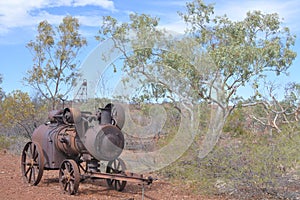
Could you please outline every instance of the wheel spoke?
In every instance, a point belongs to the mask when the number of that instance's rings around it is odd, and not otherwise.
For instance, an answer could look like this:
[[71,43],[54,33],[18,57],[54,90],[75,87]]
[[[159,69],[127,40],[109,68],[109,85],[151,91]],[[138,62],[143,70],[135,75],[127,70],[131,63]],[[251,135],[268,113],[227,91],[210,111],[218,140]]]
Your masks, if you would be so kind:
[[22,160],[22,163],[20,163],[24,166],[28,166],[30,164],[25,161],[27,160]]
[[118,164],[116,168],[116,170],[121,171],[119,170],[120,168],[120,162],[118,162]]
[[28,156],[30,159],[32,156],[32,146],[31,143],[27,150]]
[[28,142],[25,146],[22,153],[21,162],[22,175],[27,183],[29,183],[33,185],[37,185],[40,181],[42,177],[43,173],[44,163],[44,158],[43,154],[42,149],[39,145],[39,144],[32,141],[33,142]]
[[31,150],[27,149],[27,151],[25,153],[25,161],[27,156],[29,159],[31,156],[31,155],[29,151]]
[[71,195],[76,193],[78,189],[80,179],[80,175],[77,163],[75,161],[71,160],[65,160],[61,165],[59,173],[59,176],[61,187],[64,191],[69,193]]
[[113,163],[113,169],[116,169],[116,160],[114,160]]
[[62,168],[65,170],[63,171],[67,170],[67,164],[68,163],[64,162]]
[[38,153],[36,147],[36,145],[33,145],[32,159],[35,160],[36,160],[37,156],[38,158]]
[[70,171],[70,167],[68,162],[65,163],[65,168],[68,173]]
[[64,185],[64,190],[66,191],[68,187],[68,182],[65,182]]
[[68,193],[71,194],[71,182],[68,182]]
[[[126,169],[125,163],[120,159],[118,157],[118,159],[111,161],[109,161],[107,165],[106,172],[112,174],[122,174]],[[125,181],[121,181],[113,179],[107,179],[107,184],[111,187],[118,191],[122,191],[126,185],[127,182]]]
[[35,145],[33,144],[31,144],[30,149],[31,154],[31,158],[35,157],[34,156],[35,150],[34,149]]
[[37,181],[36,180],[35,173],[35,168],[32,168],[32,174],[33,182]]
[[115,182],[115,189],[118,190],[121,188],[121,185],[119,180],[118,180],[116,181]]
[[28,183],[32,182],[31,181],[32,175],[32,168],[30,168],[30,171],[28,179]]
[[28,168],[25,173],[25,175],[26,177],[29,171],[30,171],[31,167],[28,167]]
[[72,181],[69,182],[70,187],[71,191],[70,189],[71,194],[74,190],[74,182]]
[[37,161],[39,156],[39,153],[37,153],[36,149],[33,157],[34,162],[35,161]]

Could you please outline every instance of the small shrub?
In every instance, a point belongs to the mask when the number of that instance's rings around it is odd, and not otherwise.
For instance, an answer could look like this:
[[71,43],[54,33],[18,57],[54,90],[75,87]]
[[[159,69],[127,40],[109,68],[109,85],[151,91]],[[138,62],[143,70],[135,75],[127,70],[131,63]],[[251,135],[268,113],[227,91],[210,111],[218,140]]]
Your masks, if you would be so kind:
[[[289,194],[289,189],[287,183],[290,183],[290,180],[286,178],[291,171],[300,166],[300,159],[299,155],[300,149],[300,133],[283,132],[276,135],[254,135],[246,134],[238,137],[222,139],[218,146],[205,158],[201,160],[197,159],[197,154],[195,150],[196,146],[189,149],[188,153],[176,162],[163,170],[162,173],[166,175],[171,179],[179,180],[183,180],[191,184],[191,188],[196,192],[211,194],[221,194],[232,195],[236,198],[241,199],[256,199],[268,197],[275,198],[281,197],[285,194]],[[190,157],[192,153],[195,157]]]
[[20,155],[22,151],[26,143],[30,141],[29,139],[23,136],[8,136],[0,135],[0,150],[8,150],[12,153]]
[[6,149],[10,149],[9,148],[11,144],[11,142],[8,137],[1,135],[0,136],[0,150]]

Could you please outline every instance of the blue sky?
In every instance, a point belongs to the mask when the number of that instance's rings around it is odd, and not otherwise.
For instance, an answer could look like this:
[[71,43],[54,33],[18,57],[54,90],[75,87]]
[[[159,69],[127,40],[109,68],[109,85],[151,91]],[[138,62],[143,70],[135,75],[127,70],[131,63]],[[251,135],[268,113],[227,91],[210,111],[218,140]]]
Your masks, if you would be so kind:
[[[32,56],[29,51],[25,46],[31,40],[35,38],[37,24],[41,21],[46,19],[50,23],[54,25],[59,24],[64,16],[69,15],[76,16],[81,24],[81,34],[88,39],[88,46],[82,50],[79,58],[82,62],[88,54],[96,47],[98,43],[94,38],[101,25],[102,16],[110,15],[121,21],[128,21],[128,14],[133,12],[150,14],[159,17],[161,26],[173,31],[184,32],[185,25],[177,13],[177,11],[184,11],[186,0],[121,0],[10,0],[8,1],[0,0],[0,72],[3,76],[3,82],[1,86],[6,93],[12,92],[13,90],[20,89],[25,91],[32,92],[30,88],[22,84],[22,79],[25,75],[27,70],[32,67]],[[238,0],[207,0],[208,3],[215,3],[215,10],[217,15],[227,14],[231,19],[238,20],[244,18],[248,10],[260,10],[266,13],[278,13],[284,20],[285,25],[291,28],[291,31],[298,36],[294,49],[299,55],[290,69],[290,77],[280,77],[280,82],[284,82],[295,81],[300,83],[300,72],[299,68],[300,62],[298,57],[300,56],[300,22],[299,18],[300,10],[300,1],[296,0],[246,0],[242,1]]]

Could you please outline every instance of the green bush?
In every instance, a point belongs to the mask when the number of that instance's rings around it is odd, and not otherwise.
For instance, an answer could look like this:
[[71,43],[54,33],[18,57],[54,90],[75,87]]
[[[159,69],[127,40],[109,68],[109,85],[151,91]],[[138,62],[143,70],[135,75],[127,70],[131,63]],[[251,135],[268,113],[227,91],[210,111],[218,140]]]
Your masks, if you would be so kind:
[[10,149],[8,148],[10,147],[12,142],[9,138],[9,137],[1,135],[0,136],[0,150],[6,149]]
[[249,132],[249,130],[247,128],[247,119],[245,111],[241,108],[238,108],[232,112],[229,116],[223,128],[223,131],[226,133],[230,133],[235,136],[237,136],[250,133]]
[[12,153],[17,154],[21,154],[22,151],[26,143],[30,141],[29,139],[23,136],[8,136],[0,135],[0,150],[8,150]]
[[162,174],[173,180],[180,180],[189,183],[196,193],[197,192],[212,194],[221,194],[232,195],[239,199],[250,199],[265,196],[272,196],[272,198],[278,198],[288,191],[288,187],[286,179],[287,175],[300,164],[300,159],[299,155],[300,149],[300,133],[291,133],[287,131],[274,135],[252,135],[248,134],[233,138],[227,137],[222,139],[217,147],[204,159],[198,161],[196,152],[197,144],[190,148],[189,152],[175,163],[162,170]]

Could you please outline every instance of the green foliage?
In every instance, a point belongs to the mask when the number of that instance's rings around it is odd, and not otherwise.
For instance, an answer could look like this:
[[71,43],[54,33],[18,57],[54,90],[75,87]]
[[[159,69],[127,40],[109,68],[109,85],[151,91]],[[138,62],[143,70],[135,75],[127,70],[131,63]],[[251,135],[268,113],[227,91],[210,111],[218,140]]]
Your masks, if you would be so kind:
[[55,109],[58,98],[64,98],[76,84],[80,74],[78,70],[79,64],[77,60],[77,57],[81,48],[87,44],[86,39],[79,34],[79,23],[77,19],[70,16],[66,16],[58,27],[54,27],[46,21],[40,22],[38,26],[38,34],[36,37],[35,41],[31,41],[26,45],[33,55],[33,61],[34,63],[32,69],[28,70],[25,78],[24,76],[24,81],[41,93],[44,98],[51,100],[53,109]]
[[227,133],[231,133],[233,135],[238,136],[236,135],[241,135],[249,133],[249,130],[247,130],[247,116],[243,109],[241,108],[237,108],[230,114],[223,128],[223,132]]
[[[221,133],[225,121],[235,107],[231,106],[243,99],[236,91],[246,84],[253,85],[255,91],[258,91],[256,83],[263,79],[267,71],[277,75],[284,74],[291,65],[297,54],[292,49],[295,42],[295,36],[291,34],[289,28],[285,27],[276,13],[270,14],[265,14],[259,11],[248,12],[244,20],[234,21],[225,16],[219,16],[215,14],[213,4],[207,5],[201,0],[195,0],[187,4],[186,12],[178,14],[187,22],[187,34],[176,37],[159,28],[159,19],[143,14],[131,14],[129,22],[120,23],[111,16],[105,17],[99,33],[98,39],[112,38],[114,45],[113,49],[118,49],[124,59],[122,70],[127,73],[130,78],[141,87],[135,99],[146,102],[153,102],[166,99],[170,101],[193,105],[205,101],[216,107],[215,112],[219,114],[214,118],[213,128],[208,129],[206,144],[211,147],[216,144]],[[212,149],[204,147],[207,151],[202,151],[203,156]],[[233,130],[240,132],[244,130]]]
[[[188,42],[185,40],[179,41],[174,43],[168,42],[168,35],[162,30],[158,29],[158,24],[159,20],[148,15],[142,14],[130,14],[130,22],[121,24],[117,23],[117,20],[109,16],[104,18],[104,22],[99,32],[100,34],[99,38],[103,39],[112,37],[116,48],[123,52],[124,60],[123,70],[134,80],[138,82],[140,86],[137,96],[133,96],[135,101],[144,102],[152,102],[161,99],[168,99],[174,101],[176,96],[185,97],[185,98],[192,97],[190,82],[186,80],[185,75],[196,72],[193,70],[189,70],[189,67],[193,67],[183,55],[179,54],[183,52],[183,44],[180,49],[180,45]],[[178,49],[182,50],[179,52],[175,52],[166,48],[166,45],[170,45],[174,49]],[[191,49],[187,48],[185,54],[192,53]],[[128,51],[127,47],[129,45],[132,47],[132,51]]]
[[30,137],[35,127],[34,123],[42,123],[43,119],[47,116],[47,108],[45,104],[39,105],[33,103],[28,94],[17,90],[12,93],[7,95],[3,101],[1,105],[2,109],[2,114],[0,117],[0,122],[2,126],[8,130],[13,130],[13,132]]
[[19,155],[20,155],[23,149],[25,144],[30,141],[30,139],[19,135],[20,136],[7,136],[0,134],[0,150],[7,150],[12,153]]
[[[171,94],[180,91],[184,92],[190,90],[197,94],[197,99],[204,99],[228,106],[228,102],[236,100],[236,89],[251,81],[260,79],[266,71],[273,71],[278,75],[289,68],[296,56],[295,52],[291,49],[295,41],[295,36],[291,34],[287,27],[283,27],[278,14],[264,14],[260,11],[248,12],[246,18],[240,21],[232,21],[226,16],[214,15],[214,5],[206,5],[202,0],[196,0],[187,4],[187,13],[179,13],[188,25],[187,30],[188,34],[178,38],[172,37],[162,30],[158,29],[159,20],[148,15],[130,14],[130,22],[120,23],[112,17],[105,17],[98,38],[104,39],[112,37],[116,47],[123,53],[125,58],[124,65],[124,70],[131,73],[133,78],[139,75],[144,76],[143,85],[147,84],[150,91],[155,87],[160,94]],[[204,57],[209,57],[213,63],[210,63],[210,69],[205,68],[208,62]],[[127,43],[131,45],[133,53],[129,53],[126,48]],[[156,98],[157,93],[148,92],[150,98]],[[170,77],[175,77],[177,82],[176,86]],[[194,50],[204,48],[206,53]],[[181,85],[185,85],[185,90],[180,90]],[[220,95],[214,98],[213,93]]]
[[0,135],[0,150],[4,150],[2,149],[6,150],[4,149],[9,149],[9,148],[11,145],[11,141],[9,140],[8,139],[6,136]]
[[264,14],[259,11],[248,12],[246,18],[241,21],[231,21],[226,15],[222,16],[214,15],[214,9],[213,5],[205,5],[202,0],[196,0],[187,4],[187,13],[179,13],[189,25],[188,32],[196,37],[197,41],[205,47],[217,67],[217,72],[222,74],[221,87],[224,91],[228,91],[225,100],[229,101],[237,88],[251,80],[260,79],[265,71],[274,71],[278,76],[281,72],[285,72],[289,68],[297,54],[291,48],[294,44],[295,40],[295,36],[291,34],[287,27],[282,27],[282,23],[279,19],[278,14]]
[[[293,133],[286,130],[280,134],[271,136],[269,135],[244,135],[233,138],[228,137],[223,139],[217,147],[207,157],[202,160],[195,159],[197,155],[195,153],[195,146],[192,146],[188,152],[182,158],[172,165],[161,171],[164,175],[172,179],[184,181],[190,184],[193,189],[197,192],[213,194],[228,194],[233,195],[238,198],[259,198],[267,194],[274,194],[273,198],[277,198],[284,193],[288,193],[290,187],[286,182],[293,171],[300,163],[299,153],[300,149],[300,137],[299,132]],[[285,186],[285,191],[281,190]]]
[[167,115],[166,117],[166,121],[164,125],[163,130],[161,130],[161,135],[156,144],[157,148],[160,148],[170,143],[179,129],[181,118],[182,117],[180,111],[171,104],[165,103],[163,106],[165,110]]

